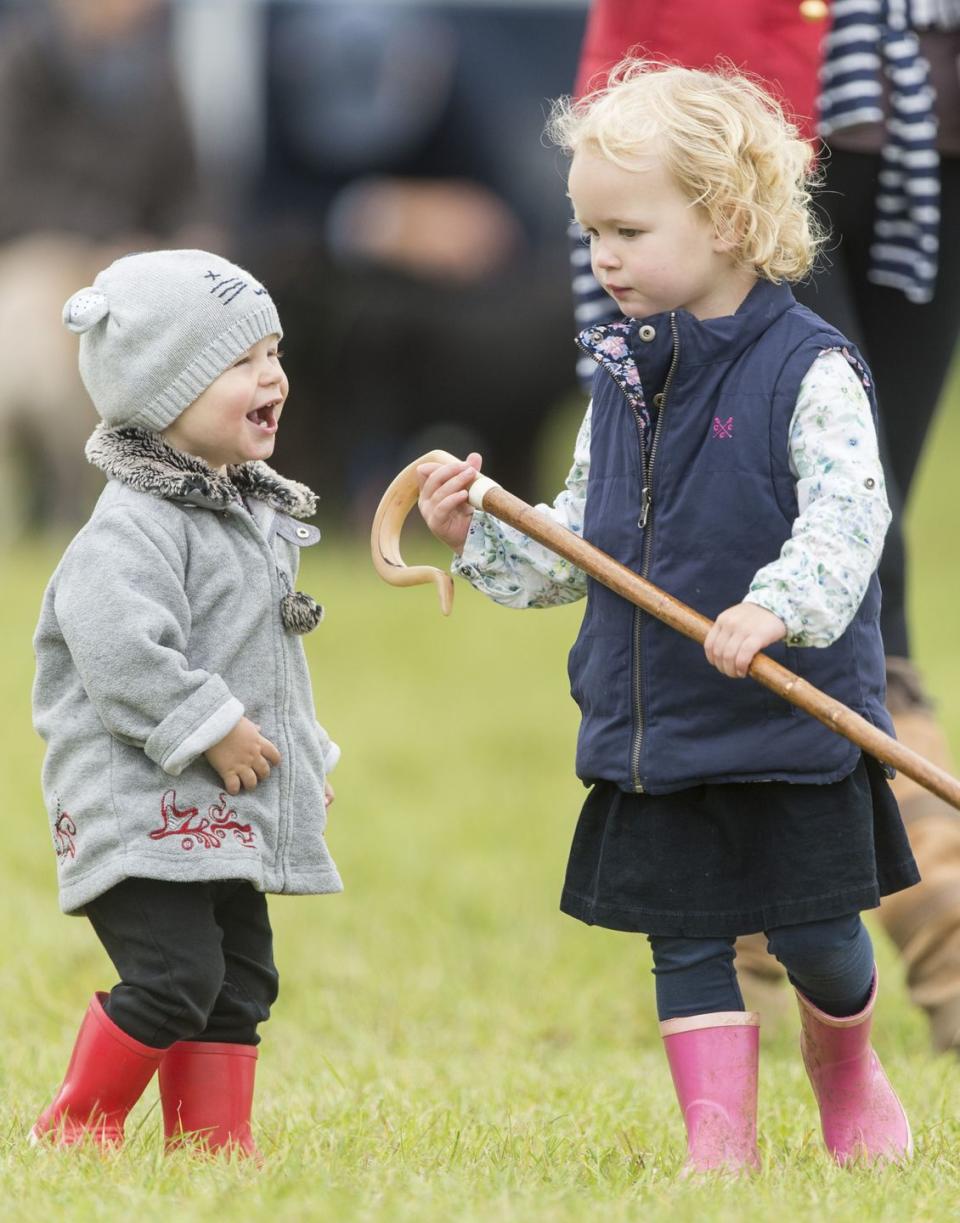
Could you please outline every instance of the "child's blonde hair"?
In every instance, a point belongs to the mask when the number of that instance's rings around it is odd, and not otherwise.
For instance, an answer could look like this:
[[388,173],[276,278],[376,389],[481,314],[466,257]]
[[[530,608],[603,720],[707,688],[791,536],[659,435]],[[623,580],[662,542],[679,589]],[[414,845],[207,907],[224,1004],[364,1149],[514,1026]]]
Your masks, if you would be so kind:
[[657,152],[690,202],[705,209],[717,233],[733,242],[737,263],[774,282],[801,280],[811,269],[825,236],[811,210],[811,187],[815,184],[812,149],[765,88],[726,65],[710,71],[688,69],[661,62],[629,57],[611,69],[605,86],[578,100],[566,97],[554,103],[546,131],[551,140],[572,155],[584,145],[626,170],[634,170],[641,153]]

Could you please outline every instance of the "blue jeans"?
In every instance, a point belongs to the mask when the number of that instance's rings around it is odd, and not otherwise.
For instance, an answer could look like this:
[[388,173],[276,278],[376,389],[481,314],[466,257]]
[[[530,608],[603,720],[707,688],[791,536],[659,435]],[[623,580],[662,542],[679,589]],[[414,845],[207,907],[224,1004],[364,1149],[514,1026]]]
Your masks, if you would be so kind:
[[[866,1003],[873,985],[874,959],[872,943],[858,913],[835,918],[766,930],[769,950],[785,968],[791,983],[821,1010],[838,1017],[856,1014]],[[722,1011],[743,1011],[744,1005],[734,968],[734,938],[691,938],[648,936],[653,954],[658,1016],[662,1020]]]

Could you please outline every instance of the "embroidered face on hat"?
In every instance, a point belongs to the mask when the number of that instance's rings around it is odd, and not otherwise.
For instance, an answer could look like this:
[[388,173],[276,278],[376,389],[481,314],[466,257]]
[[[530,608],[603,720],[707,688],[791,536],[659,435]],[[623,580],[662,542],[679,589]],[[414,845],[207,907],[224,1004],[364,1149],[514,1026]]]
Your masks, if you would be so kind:
[[268,292],[246,271],[220,256],[195,249],[136,253],[118,260],[97,275],[92,286],[79,290],[64,304],[64,325],[81,336],[79,362],[82,380],[102,419],[110,426],[135,426],[161,432],[241,355],[268,335],[283,335],[277,312]]

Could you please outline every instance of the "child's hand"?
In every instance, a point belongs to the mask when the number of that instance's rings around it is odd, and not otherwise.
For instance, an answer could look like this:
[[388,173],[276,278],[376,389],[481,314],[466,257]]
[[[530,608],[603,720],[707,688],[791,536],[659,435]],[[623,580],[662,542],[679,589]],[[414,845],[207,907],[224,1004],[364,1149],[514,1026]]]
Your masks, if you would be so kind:
[[786,626],[780,618],[756,604],[740,603],[725,610],[717,617],[704,642],[705,653],[709,662],[728,677],[745,677],[757,652],[786,636]]
[[222,739],[205,752],[206,758],[221,778],[229,795],[237,795],[241,788],[251,790],[270,775],[272,765],[278,765],[281,761],[281,754],[275,745],[260,733],[260,727],[243,716],[235,727]]
[[325,779],[324,804],[328,811],[335,799],[335,793],[334,789],[329,781]]
[[443,464],[425,463],[416,468],[420,490],[418,506],[426,524],[434,535],[458,554],[462,551],[474,512],[468,501],[468,490],[479,472],[482,464],[482,457],[476,452],[470,454],[465,462]]

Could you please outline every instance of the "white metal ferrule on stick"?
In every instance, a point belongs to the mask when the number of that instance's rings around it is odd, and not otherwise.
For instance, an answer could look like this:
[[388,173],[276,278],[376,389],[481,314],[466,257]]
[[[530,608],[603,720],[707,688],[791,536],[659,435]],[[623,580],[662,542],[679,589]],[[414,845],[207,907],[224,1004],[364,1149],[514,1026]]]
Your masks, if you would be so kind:
[[484,497],[493,489],[501,487],[498,483],[486,476],[481,474],[472,483],[468,491],[468,501],[476,510],[482,510]]

